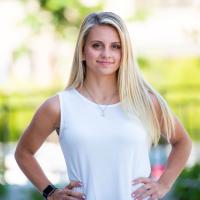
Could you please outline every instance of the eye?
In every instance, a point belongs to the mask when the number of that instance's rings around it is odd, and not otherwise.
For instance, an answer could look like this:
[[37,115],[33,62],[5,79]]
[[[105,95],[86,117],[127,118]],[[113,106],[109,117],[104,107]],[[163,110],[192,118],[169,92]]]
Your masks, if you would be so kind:
[[93,48],[98,49],[102,46],[98,43],[94,43],[92,46]]
[[121,49],[121,45],[119,44],[112,44],[112,48],[117,49]]

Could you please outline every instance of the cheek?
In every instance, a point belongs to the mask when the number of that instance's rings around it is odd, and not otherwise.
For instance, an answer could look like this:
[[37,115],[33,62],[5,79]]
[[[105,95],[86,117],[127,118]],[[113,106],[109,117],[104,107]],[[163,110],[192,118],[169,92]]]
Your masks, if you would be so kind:
[[122,56],[121,52],[117,52],[115,56],[116,59],[119,63],[121,60]]
[[88,60],[96,58],[98,56],[96,51],[93,50],[89,48],[85,50],[85,56],[86,60],[90,59]]

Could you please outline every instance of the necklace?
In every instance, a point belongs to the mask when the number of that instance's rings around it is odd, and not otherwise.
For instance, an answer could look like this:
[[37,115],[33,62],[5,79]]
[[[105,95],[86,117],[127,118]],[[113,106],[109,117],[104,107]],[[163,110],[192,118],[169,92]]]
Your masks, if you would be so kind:
[[[93,95],[90,93],[85,85],[82,86],[85,88],[85,89],[87,93],[91,98],[97,105],[97,107],[98,107],[100,111],[100,114],[103,118],[105,116],[105,112],[108,106],[108,104],[103,107],[99,104],[97,103]],[[111,97],[109,101],[109,102],[113,100],[115,93],[116,95],[117,90],[116,90]]]

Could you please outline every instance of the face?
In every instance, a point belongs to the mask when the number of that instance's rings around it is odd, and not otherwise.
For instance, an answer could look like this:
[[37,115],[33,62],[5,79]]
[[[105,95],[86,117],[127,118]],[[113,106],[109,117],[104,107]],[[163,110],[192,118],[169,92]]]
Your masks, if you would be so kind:
[[83,55],[84,59],[86,62],[86,69],[87,73],[94,73],[97,75],[115,75],[119,67],[121,58],[121,44],[120,39],[118,33],[115,28],[112,27],[107,25],[95,25],[90,31],[86,40],[85,45],[83,51]]

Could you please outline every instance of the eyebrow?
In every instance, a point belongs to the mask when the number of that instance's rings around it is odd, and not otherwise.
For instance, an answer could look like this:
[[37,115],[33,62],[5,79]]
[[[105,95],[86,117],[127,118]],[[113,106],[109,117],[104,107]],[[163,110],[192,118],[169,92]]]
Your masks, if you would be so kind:
[[[97,42],[102,43],[104,42],[97,40],[92,40],[91,43]],[[113,44],[114,43],[121,44],[120,40],[119,42],[110,42]]]

